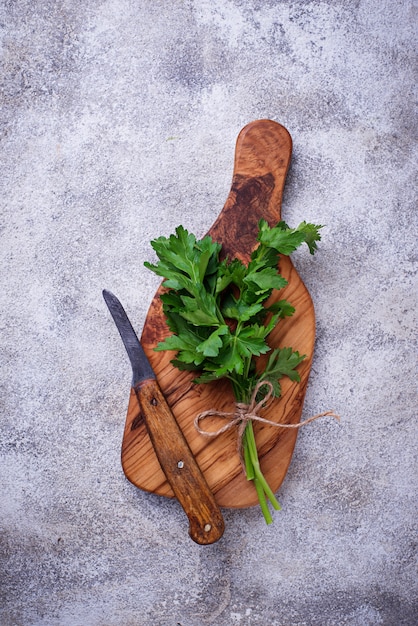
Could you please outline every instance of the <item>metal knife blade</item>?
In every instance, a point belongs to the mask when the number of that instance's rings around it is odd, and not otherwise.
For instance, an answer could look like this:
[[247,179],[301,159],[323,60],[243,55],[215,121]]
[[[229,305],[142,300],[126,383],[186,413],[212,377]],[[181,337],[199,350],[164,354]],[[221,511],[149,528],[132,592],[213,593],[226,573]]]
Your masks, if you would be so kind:
[[224,529],[224,520],[214,497],[174,416],[164,397],[148,359],[120,302],[111,292],[104,290],[103,295],[118,329],[131,361],[133,376],[132,385],[152,443],[156,454],[167,479],[189,520],[189,534],[194,541],[203,545],[212,544],[222,536]]
[[148,379],[154,379],[155,375],[147,357],[127,315],[122,305],[116,296],[108,290],[103,290],[103,296],[117,327],[129,357],[131,363],[133,376],[132,383],[133,387],[142,381]]

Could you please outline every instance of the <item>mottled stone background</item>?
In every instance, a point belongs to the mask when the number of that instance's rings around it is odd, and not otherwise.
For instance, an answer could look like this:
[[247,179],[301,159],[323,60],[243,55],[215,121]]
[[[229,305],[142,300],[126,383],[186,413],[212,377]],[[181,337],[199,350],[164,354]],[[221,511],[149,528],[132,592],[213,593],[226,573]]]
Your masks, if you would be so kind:
[[[1,442],[2,626],[411,626],[416,623],[416,410],[417,229],[415,184],[417,144],[414,102],[416,79],[417,2],[413,0],[175,0],[4,0],[0,3],[1,63]],[[283,203],[283,218],[293,226],[304,219],[327,225],[317,257],[299,251],[293,259],[314,300],[317,318],[317,347],[303,416],[332,408],[342,415],[341,425],[326,420],[301,430],[291,466],[278,495],[284,508],[267,528],[258,509],[225,510],[226,532],[221,541],[209,547],[196,546],[188,537],[186,520],[178,503],[141,492],[128,483],[121,470],[120,449],[130,382],[129,362],[100,294],[104,286],[120,296],[139,332],[159,280],[142,266],[152,256],[149,239],[171,232],[180,222],[200,236],[210,227],[226,200],[231,180],[236,136],[244,125],[257,118],[272,118],[288,128],[295,145]]]

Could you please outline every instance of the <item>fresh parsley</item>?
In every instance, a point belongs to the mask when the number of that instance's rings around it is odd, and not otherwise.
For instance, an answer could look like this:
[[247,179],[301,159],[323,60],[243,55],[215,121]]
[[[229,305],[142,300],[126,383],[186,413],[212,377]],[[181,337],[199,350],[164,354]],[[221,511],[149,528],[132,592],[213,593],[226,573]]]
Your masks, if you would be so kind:
[[[237,402],[248,404],[256,386],[260,381],[271,382],[276,398],[281,395],[280,380],[284,375],[297,383],[300,379],[297,367],[305,357],[289,347],[271,349],[266,339],[281,318],[294,314],[293,306],[285,300],[279,300],[270,305],[265,304],[273,291],[282,289],[288,283],[278,272],[279,256],[293,253],[301,244],[306,243],[312,255],[316,251],[322,226],[303,222],[293,230],[283,220],[271,228],[265,220],[260,220],[257,243],[247,265],[238,259],[221,258],[221,245],[208,236],[199,240],[180,225],[170,237],[160,237],[150,242],[159,259],[157,264],[145,263],[146,267],[163,278],[166,292],[161,295],[163,309],[171,335],[157,345],[156,351],[175,351],[176,355],[172,362],[179,370],[197,371],[196,383],[206,383],[224,378],[229,379]],[[273,522],[266,499],[277,511],[281,507],[261,472],[252,424],[248,421],[243,438],[244,461],[247,479],[254,481],[263,515],[267,523]],[[256,371],[256,358],[270,352],[265,369],[261,373]]]

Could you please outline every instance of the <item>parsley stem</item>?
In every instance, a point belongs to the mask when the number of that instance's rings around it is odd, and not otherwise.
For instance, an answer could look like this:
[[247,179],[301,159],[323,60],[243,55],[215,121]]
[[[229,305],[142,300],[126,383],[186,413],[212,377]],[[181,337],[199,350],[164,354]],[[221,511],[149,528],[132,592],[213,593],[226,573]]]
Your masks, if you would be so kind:
[[255,476],[254,468],[252,464],[249,448],[246,435],[245,437],[244,435],[243,441],[244,461],[247,480],[254,480]]
[[260,506],[265,520],[268,525],[272,523],[273,519],[269,510],[266,500],[265,493],[261,484],[260,480],[255,476],[254,483],[258,497]]
[[247,358],[246,361],[244,368],[244,373],[245,379],[248,379],[250,371],[251,365],[251,358]]
[[[247,479],[254,481],[262,511],[267,524],[272,522],[268,520],[271,518],[270,512],[266,517],[266,511],[267,505],[265,499],[266,495],[275,510],[280,510],[281,507],[265,478],[261,470],[255,440],[253,426],[251,422],[249,422],[246,427],[244,435],[245,444],[244,447],[244,453],[247,451],[247,456],[244,454],[244,458],[246,466]],[[260,498],[260,488],[262,491],[262,495]],[[251,461],[247,464],[247,458]]]
[[[252,480],[256,489],[260,506],[266,523],[269,524],[273,521],[267,505],[266,496],[275,510],[280,510],[281,507],[274,494],[267,482],[262,472],[260,465],[253,427],[253,423],[249,421],[246,426],[243,438],[243,451],[245,470],[247,480]],[[249,381],[248,377],[251,360],[247,359],[244,368],[244,372],[242,376],[230,377],[236,401],[241,402],[248,403],[252,392],[252,386],[249,386]]]

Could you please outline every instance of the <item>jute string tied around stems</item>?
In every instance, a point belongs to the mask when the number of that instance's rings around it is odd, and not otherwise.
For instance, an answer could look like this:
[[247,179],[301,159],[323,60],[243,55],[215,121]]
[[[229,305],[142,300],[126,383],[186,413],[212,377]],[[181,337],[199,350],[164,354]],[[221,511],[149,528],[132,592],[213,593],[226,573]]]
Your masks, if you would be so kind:
[[[257,422],[280,428],[290,428],[297,429],[321,417],[330,416],[340,421],[340,417],[332,411],[328,411],[314,415],[297,424],[287,424],[277,423],[271,420],[264,418],[259,415],[260,411],[267,408],[273,398],[273,384],[269,381],[260,381],[254,389],[249,404],[241,403],[236,403],[234,412],[225,412],[212,409],[199,413],[194,420],[196,430],[202,435],[206,437],[214,438],[238,426],[237,439],[237,447],[241,462],[243,465],[242,448],[242,441],[245,429],[249,421]],[[229,420],[226,424],[215,431],[206,431],[200,427],[200,422],[211,416],[220,417]],[[268,386],[268,393],[257,403],[256,398],[259,391],[264,386]]]

